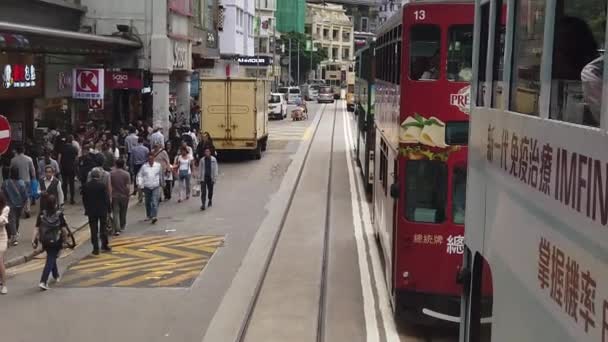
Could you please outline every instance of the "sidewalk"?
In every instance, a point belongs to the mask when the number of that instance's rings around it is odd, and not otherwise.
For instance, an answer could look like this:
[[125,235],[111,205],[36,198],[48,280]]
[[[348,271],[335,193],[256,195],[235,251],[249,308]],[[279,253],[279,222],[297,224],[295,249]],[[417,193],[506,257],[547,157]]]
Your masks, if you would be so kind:
[[[31,260],[35,255],[31,244],[31,240],[35,229],[36,218],[39,212],[40,202],[38,199],[35,206],[31,206],[31,217],[27,219],[22,217],[20,224],[20,237],[18,246],[10,246],[5,255],[5,264],[7,268],[15,266]],[[72,231],[79,230],[88,224],[88,218],[84,214],[84,208],[82,204],[82,198],[77,192],[75,198],[76,204],[72,205],[68,203],[64,204],[64,211],[66,219]]]
[[[35,228],[36,218],[39,212],[39,205],[40,201],[38,200],[35,206],[31,206],[31,217],[27,219],[21,218],[19,231],[20,233],[19,244],[16,246],[10,246],[5,255],[5,264],[6,268],[13,267],[22,264],[31,260],[37,255],[32,247],[31,242]],[[88,219],[84,214],[84,207],[82,204],[82,197],[79,192],[80,184],[77,182],[75,198],[74,199],[76,203],[73,206],[66,202],[64,206],[64,210],[65,218],[70,228],[74,233],[88,227]],[[138,202],[136,196],[131,196],[129,207]]]

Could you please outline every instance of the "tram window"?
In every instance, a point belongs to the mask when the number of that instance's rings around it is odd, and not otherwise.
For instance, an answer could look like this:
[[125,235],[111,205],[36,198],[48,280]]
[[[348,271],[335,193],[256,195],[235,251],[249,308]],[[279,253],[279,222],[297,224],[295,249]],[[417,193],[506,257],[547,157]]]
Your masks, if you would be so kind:
[[456,224],[464,224],[465,215],[466,195],[466,177],[467,175],[466,168],[462,167],[456,167],[454,170],[452,180],[452,206],[453,222]]
[[440,47],[441,35],[440,28],[436,25],[413,25],[410,30],[410,78],[414,80],[436,80],[439,78],[440,70],[439,66],[440,62]]
[[473,36],[473,25],[454,25],[449,28],[447,75],[449,81],[470,82],[472,79],[472,58]]
[[401,62],[402,64],[401,57],[401,48],[402,48],[401,44],[401,40],[399,40],[397,44],[397,51],[396,70],[396,84],[400,84],[401,68]]
[[541,58],[543,50],[543,41],[545,9],[545,0],[516,0],[516,17],[513,50],[513,63],[510,105],[510,109],[517,112],[526,114],[535,115],[539,115],[540,76]]
[[557,8],[556,19],[554,41],[550,118],[590,126],[599,127],[602,94],[603,62],[603,55],[599,52],[603,47],[605,31],[606,5],[605,0],[577,0],[577,2],[565,1]]
[[497,13],[496,18],[495,43],[494,48],[493,73],[492,96],[492,107],[495,108],[504,109],[503,92],[504,83],[503,82],[503,76],[505,52],[505,38],[506,30],[505,26],[506,22],[506,14],[507,10],[506,5],[503,6],[502,1],[498,0],[496,7]]
[[422,160],[409,160],[406,165],[405,179],[406,189],[406,195],[405,215],[408,220],[413,222],[440,223],[445,220],[446,192],[447,175],[446,164],[438,161]]
[[478,106],[485,106],[485,92],[487,87],[486,82],[487,49],[488,39],[489,34],[488,30],[489,26],[489,16],[490,2],[485,4],[481,5],[481,21],[480,40],[478,56],[479,61],[478,74],[478,81],[477,100],[476,102]]

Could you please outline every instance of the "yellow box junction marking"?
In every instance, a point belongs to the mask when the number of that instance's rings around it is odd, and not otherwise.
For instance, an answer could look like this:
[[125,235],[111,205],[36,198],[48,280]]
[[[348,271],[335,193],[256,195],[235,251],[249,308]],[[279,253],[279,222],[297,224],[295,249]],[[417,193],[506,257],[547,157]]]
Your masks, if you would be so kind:
[[115,238],[112,242],[112,253],[103,253],[97,256],[90,255],[69,267],[61,282],[61,287],[190,287],[217,249],[223,245],[224,237],[212,235],[199,235],[197,236],[148,236]]

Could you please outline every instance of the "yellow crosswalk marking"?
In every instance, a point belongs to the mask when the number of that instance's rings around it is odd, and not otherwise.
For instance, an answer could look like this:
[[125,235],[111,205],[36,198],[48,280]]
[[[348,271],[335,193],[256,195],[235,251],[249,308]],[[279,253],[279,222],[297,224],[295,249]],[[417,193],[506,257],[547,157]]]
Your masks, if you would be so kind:
[[69,268],[60,286],[69,287],[112,286],[119,287],[128,287],[132,286],[145,287],[179,286],[184,287],[190,286],[218,248],[224,245],[224,237],[215,235],[179,236],[164,236],[155,236],[124,237],[114,240],[112,244],[113,252],[96,256],[88,256]]
[[178,276],[174,277],[164,280],[158,282],[153,285],[155,286],[173,286],[178,284],[181,282],[193,277],[195,277],[202,271],[198,270],[193,270],[195,271],[190,271],[182,274]]

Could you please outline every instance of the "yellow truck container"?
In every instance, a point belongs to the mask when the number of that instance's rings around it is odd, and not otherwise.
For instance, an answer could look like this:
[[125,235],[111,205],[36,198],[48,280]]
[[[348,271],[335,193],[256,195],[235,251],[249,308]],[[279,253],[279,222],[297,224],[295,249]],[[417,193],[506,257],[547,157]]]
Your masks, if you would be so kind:
[[260,159],[267,146],[268,134],[268,101],[270,93],[271,85],[269,80],[246,78],[201,78],[200,89],[201,128],[202,132],[208,131],[211,136],[217,150],[250,151],[256,159]]

